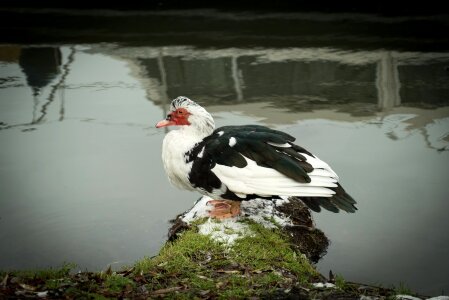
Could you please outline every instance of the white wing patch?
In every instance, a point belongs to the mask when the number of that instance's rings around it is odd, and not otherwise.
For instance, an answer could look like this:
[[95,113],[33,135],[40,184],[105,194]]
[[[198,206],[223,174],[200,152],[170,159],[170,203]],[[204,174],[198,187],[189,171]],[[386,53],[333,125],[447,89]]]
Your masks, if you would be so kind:
[[198,158],[202,158],[204,153],[205,147],[204,145],[202,149],[200,152],[199,152],[197,156]]
[[236,139],[233,137],[232,136],[229,140],[229,146],[232,147],[237,143]]
[[274,169],[259,166],[251,159],[244,157],[248,164],[245,168],[229,167],[224,165],[216,164],[212,171],[231,191],[239,195],[239,198],[243,194],[256,194],[262,196],[278,195],[281,196],[296,196],[319,197],[331,197],[336,193],[329,187],[337,187],[338,178],[335,173],[328,165],[317,158],[307,156],[308,162],[315,168],[324,168],[322,169],[316,169],[309,174],[311,181],[310,183],[300,183],[280,173]]
[[288,143],[280,144],[269,142],[265,142],[268,144],[275,147],[282,148],[287,148],[291,147],[291,144]]
[[322,176],[335,178],[338,182],[339,178],[339,177],[328,164],[321,160],[317,157],[313,157],[308,155],[304,153],[301,153],[306,159],[308,163],[310,163],[314,169],[310,174],[309,172],[309,176]]
[[240,198],[244,199],[248,196],[246,194],[236,193],[235,194]]

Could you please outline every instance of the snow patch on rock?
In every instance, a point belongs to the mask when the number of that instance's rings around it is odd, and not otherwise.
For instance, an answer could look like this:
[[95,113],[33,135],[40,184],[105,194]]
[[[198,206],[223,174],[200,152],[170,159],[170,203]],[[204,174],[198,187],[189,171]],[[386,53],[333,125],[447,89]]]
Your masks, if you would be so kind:
[[395,296],[397,300],[423,300],[420,298],[409,295],[400,294]]
[[336,285],[332,283],[323,283],[320,282],[316,283],[311,284],[316,288],[336,288]]
[[276,225],[283,227],[288,225],[292,225],[292,221],[289,217],[275,209],[276,206],[282,206],[290,201],[287,199],[279,199],[271,201],[268,201],[264,199],[254,199],[254,200],[242,202],[241,208],[241,212],[248,218],[262,225],[267,228],[273,228],[277,227]]
[[252,235],[252,233],[247,224],[237,222],[231,219],[226,219],[219,221],[210,218],[204,223],[199,226],[199,233],[205,235],[209,235],[214,240],[228,245],[232,245],[236,240],[244,236]]
[[[289,202],[287,198],[270,201],[262,199],[257,199],[249,201],[242,201],[241,206],[241,215],[256,222],[267,228],[275,228],[279,226],[283,227],[292,224],[291,219],[274,208]],[[200,234],[209,235],[216,241],[231,245],[239,238],[252,234],[247,224],[238,222],[240,217],[228,218],[230,219],[219,220],[210,218],[204,223],[198,226]],[[201,218],[209,217],[208,212],[210,208],[206,203],[213,199],[207,196],[202,196],[189,211],[185,212],[181,218],[183,222],[189,224]]]

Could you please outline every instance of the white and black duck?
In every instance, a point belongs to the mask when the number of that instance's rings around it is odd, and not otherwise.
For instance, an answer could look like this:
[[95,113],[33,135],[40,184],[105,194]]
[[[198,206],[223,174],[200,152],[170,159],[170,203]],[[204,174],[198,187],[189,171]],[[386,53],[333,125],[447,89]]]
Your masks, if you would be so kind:
[[240,212],[240,202],[258,198],[270,200],[282,197],[297,197],[311,209],[318,212],[322,207],[333,212],[341,210],[352,213],[356,211],[356,201],[340,186],[338,176],[327,164],[305,149],[293,143],[295,138],[286,133],[258,125],[226,126],[216,129],[212,116],[202,107],[186,97],[180,96],[172,101],[167,118],[157,123],[155,127],[178,126],[178,130],[173,130],[167,133],[163,142],[162,157],[165,170],[171,183],[180,189],[195,190],[216,200],[208,202],[212,207],[209,214],[213,217],[222,218],[237,216]]

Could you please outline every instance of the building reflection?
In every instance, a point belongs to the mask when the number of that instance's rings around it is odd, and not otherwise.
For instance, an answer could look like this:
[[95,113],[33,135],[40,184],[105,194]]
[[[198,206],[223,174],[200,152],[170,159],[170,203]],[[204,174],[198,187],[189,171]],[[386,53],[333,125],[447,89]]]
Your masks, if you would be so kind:
[[[127,62],[132,76],[140,81],[148,100],[161,107],[165,116],[170,100],[180,95],[189,96],[207,107],[212,112],[236,111],[256,118],[267,124],[287,124],[309,119],[323,119],[347,122],[382,122],[392,114],[411,115],[405,120],[407,132],[420,131],[432,145],[427,129],[438,118],[447,118],[449,114],[449,53],[429,53],[386,51],[345,51],[326,48],[243,49],[236,48],[220,49],[205,49],[175,46],[165,47],[117,47],[105,44],[98,44],[81,51],[114,57]],[[43,122],[49,106],[54,102],[56,91],[60,91],[60,121],[64,118],[64,96],[65,80],[70,71],[70,66],[74,61],[75,49],[71,46],[67,56],[61,63],[61,50],[57,47],[38,47],[34,48],[0,47],[0,60],[19,63],[33,94],[35,108],[31,124]],[[48,96],[38,108],[37,99],[45,87],[49,88]],[[394,140],[402,136],[393,129],[387,135]],[[440,139],[447,142],[447,134]]]
[[[100,47],[97,51],[127,59],[141,70],[140,74],[160,84],[164,81],[167,97],[172,98],[184,93],[201,100],[208,105],[216,103],[225,104],[235,104],[243,100],[247,102],[258,102],[264,98],[273,101],[273,96],[278,96],[276,105],[284,105],[283,100],[291,97],[304,99],[303,104],[308,102],[312,105],[326,102],[330,105],[350,103],[375,104],[381,111],[404,104],[417,107],[438,106],[448,105],[449,101],[446,96],[449,91],[449,73],[446,67],[449,63],[449,53],[409,53],[390,51],[365,51],[355,52],[324,49],[280,49],[256,50],[239,49],[197,50],[186,47],[173,47],[147,48],[143,51],[139,48],[108,49]],[[307,111],[312,109],[306,105],[299,105],[292,108],[289,102],[289,108]],[[154,99],[155,91],[149,91],[151,101],[158,103],[160,99]]]
[[171,99],[184,93],[208,106],[258,102],[272,102],[278,107],[284,107],[296,112],[307,112],[323,109],[334,109],[355,116],[372,116],[379,112],[386,111],[398,106],[433,108],[449,105],[449,76],[446,66],[449,62],[449,53],[403,53],[391,51],[339,52],[326,49],[293,49],[289,51],[275,49],[255,51],[242,49],[220,50],[198,50],[176,47],[149,48],[144,54],[137,48],[128,48],[115,51],[101,50],[128,60],[140,70],[139,74],[153,83],[144,85],[149,99],[158,104],[163,103],[162,98]]
[[[407,131],[419,130],[430,144],[426,128],[430,124],[434,122],[436,116],[449,117],[449,74],[446,67],[449,62],[449,53],[430,53],[383,51],[340,51],[322,48],[318,49],[211,49],[207,50],[185,47],[156,47],[111,49],[106,47],[92,50],[126,59],[132,67],[146,90],[148,99],[166,110],[170,100],[180,95],[186,95],[205,105],[213,112],[235,110],[263,120],[267,123],[293,123],[299,120],[322,118],[331,120],[351,122],[371,120],[375,118],[381,123],[389,114],[410,114],[415,116],[407,119]],[[388,135],[393,139],[399,136],[393,129]],[[285,114],[286,110],[296,114]]]

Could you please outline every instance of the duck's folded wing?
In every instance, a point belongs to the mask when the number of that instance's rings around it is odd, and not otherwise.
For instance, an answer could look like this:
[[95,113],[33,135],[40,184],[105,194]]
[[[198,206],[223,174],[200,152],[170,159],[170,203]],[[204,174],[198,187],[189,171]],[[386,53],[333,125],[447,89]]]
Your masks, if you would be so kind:
[[[256,162],[246,157],[243,157],[247,163],[246,167],[240,168],[234,166],[230,167],[225,165],[216,164],[212,171],[229,190],[240,195],[249,194],[254,194],[262,196],[297,196],[320,197],[330,197],[336,193],[329,187],[337,187],[337,179],[329,172],[322,169],[307,174],[308,182],[301,182],[291,178],[280,172],[275,168],[259,166]],[[296,169],[289,172],[298,172]]]
[[[212,135],[202,141],[190,154],[190,158],[193,162],[192,171],[192,180],[196,186],[202,186],[198,176],[209,182],[214,181],[217,189],[219,181],[221,189],[225,186],[227,190],[242,200],[248,199],[249,194],[253,198],[255,194],[262,197],[281,196],[294,196],[309,199],[304,202],[310,207],[307,202],[312,202],[313,208],[322,206],[333,211],[335,205],[326,203],[337,196],[340,197],[342,188],[338,183],[338,176],[327,164],[303,148],[293,143],[295,138],[283,132],[273,130],[263,126],[252,125],[248,126],[229,126],[216,129]],[[340,205],[336,205],[341,208],[347,210]],[[205,189],[209,188],[204,185]]]

